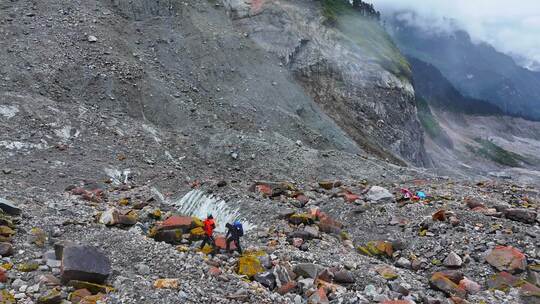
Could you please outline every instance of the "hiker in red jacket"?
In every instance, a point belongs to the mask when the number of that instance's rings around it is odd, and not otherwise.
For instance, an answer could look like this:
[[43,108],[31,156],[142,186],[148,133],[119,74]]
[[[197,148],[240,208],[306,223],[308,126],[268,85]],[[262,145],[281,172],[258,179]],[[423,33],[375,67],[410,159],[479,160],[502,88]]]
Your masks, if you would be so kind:
[[213,231],[216,227],[212,214],[211,216],[211,213],[203,223],[203,228],[205,232],[205,235],[202,243],[200,248],[202,249],[207,244],[211,245],[214,253],[215,250],[215,241],[213,235]]

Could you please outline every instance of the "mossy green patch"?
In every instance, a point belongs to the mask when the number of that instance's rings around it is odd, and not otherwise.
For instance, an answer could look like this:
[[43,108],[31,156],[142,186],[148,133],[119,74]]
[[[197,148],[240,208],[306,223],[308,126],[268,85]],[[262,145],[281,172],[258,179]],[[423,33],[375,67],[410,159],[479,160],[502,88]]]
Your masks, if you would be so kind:
[[7,290],[6,289],[2,289],[0,292],[0,304],[16,304],[17,302],[13,295]]
[[426,100],[420,97],[416,97],[416,103],[418,111],[418,117],[422,125],[429,136],[434,139],[441,136],[443,132],[439,124],[433,115]]
[[382,241],[371,241],[362,246],[356,247],[359,252],[369,256],[381,256],[385,255],[390,257],[393,253],[393,247],[391,243],[390,242]]
[[260,273],[264,271],[264,268],[263,268],[259,259],[257,255],[251,254],[245,254],[239,258],[238,267],[238,274],[242,275],[246,275],[247,277],[251,278]]
[[313,217],[309,214],[294,214],[289,217],[289,221],[291,224],[298,225],[302,224],[309,225],[313,224],[314,222]]
[[31,262],[27,263],[22,263],[17,266],[17,270],[21,272],[29,272],[37,270],[39,266],[39,264],[35,262]]
[[475,138],[475,142],[480,145],[478,146],[467,145],[468,149],[475,154],[490,160],[502,165],[512,167],[520,167],[522,163],[528,163],[527,159],[521,155],[504,149],[491,141],[486,139],[479,138]]

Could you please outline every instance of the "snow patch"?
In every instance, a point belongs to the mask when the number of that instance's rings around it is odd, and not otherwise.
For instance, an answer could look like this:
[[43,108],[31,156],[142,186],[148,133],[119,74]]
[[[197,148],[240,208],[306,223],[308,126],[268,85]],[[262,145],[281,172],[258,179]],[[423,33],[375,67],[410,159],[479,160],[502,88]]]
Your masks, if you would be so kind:
[[80,133],[79,131],[75,129],[70,126],[64,126],[63,128],[54,130],[55,135],[59,137],[65,141],[69,140],[69,139],[78,137]]
[[220,198],[213,195],[206,195],[203,191],[195,189],[190,191],[180,199],[172,200],[167,199],[155,188],[151,189],[162,202],[176,207],[179,213],[183,215],[194,216],[203,219],[207,217],[207,215],[212,214],[216,222],[216,231],[222,232],[226,232],[225,224],[234,222],[236,220],[241,220],[244,230],[251,230],[257,226],[241,217],[239,210],[232,207]]
[[144,124],[142,124],[142,128],[146,131],[151,134],[153,138],[157,143],[161,143],[161,139],[159,137],[159,133],[156,129],[151,126]]
[[126,169],[121,171],[115,168],[111,167],[107,168],[104,168],[104,172],[111,178],[113,184],[117,185],[121,184],[125,184],[128,182],[129,174],[131,173],[130,169]]
[[183,156],[182,156],[178,158],[178,160],[173,157],[169,151],[165,151],[164,153],[167,158],[176,166],[180,166],[180,161],[181,161],[187,157]]
[[16,141],[0,141],[0,146],[5,148],[9,150],[24,150],[41,149],[45,149],[48,147],[46,142],[43,139],[42,142],[37,144],[36,143],[32,143]]
[[15,116],[19,111],[18,107],[14,106],[2,105],[0,105],[0,114],[8,119],[9,119]]

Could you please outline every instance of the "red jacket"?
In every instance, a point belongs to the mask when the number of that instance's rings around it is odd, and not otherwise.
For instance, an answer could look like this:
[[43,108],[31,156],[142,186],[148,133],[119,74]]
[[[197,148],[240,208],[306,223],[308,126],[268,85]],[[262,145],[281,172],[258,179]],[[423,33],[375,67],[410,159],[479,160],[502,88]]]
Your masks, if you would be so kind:
[[211,236],[213,235],[213,231],[215,228],[215,223],[213,219],[206,219],[203,223],[203,227],[205,232],[207,236]]

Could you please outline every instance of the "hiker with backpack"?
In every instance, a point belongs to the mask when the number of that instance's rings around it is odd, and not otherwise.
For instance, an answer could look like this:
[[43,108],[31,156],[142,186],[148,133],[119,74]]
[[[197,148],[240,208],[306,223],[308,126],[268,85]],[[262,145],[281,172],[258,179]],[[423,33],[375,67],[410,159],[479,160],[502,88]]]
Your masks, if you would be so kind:
[[243,227],[240,221],[236,221],[232,224],[228,223],[226,225],[227,230],[226,237],[226,248],[227,252],[230,252],[230,245],[233,240],[240,255],[241,253],[242,255],[242,251],[240,243],[240,239],[244,234]]
[[211,213],[203,223],[203,228],[205,232],[204,238],[200,248],[203,249],[206,244],[209,244],[212,248],[212,252],[215,252],[216,249],[215,240],[213,236],[213,231],[216,227],[215,222]]

